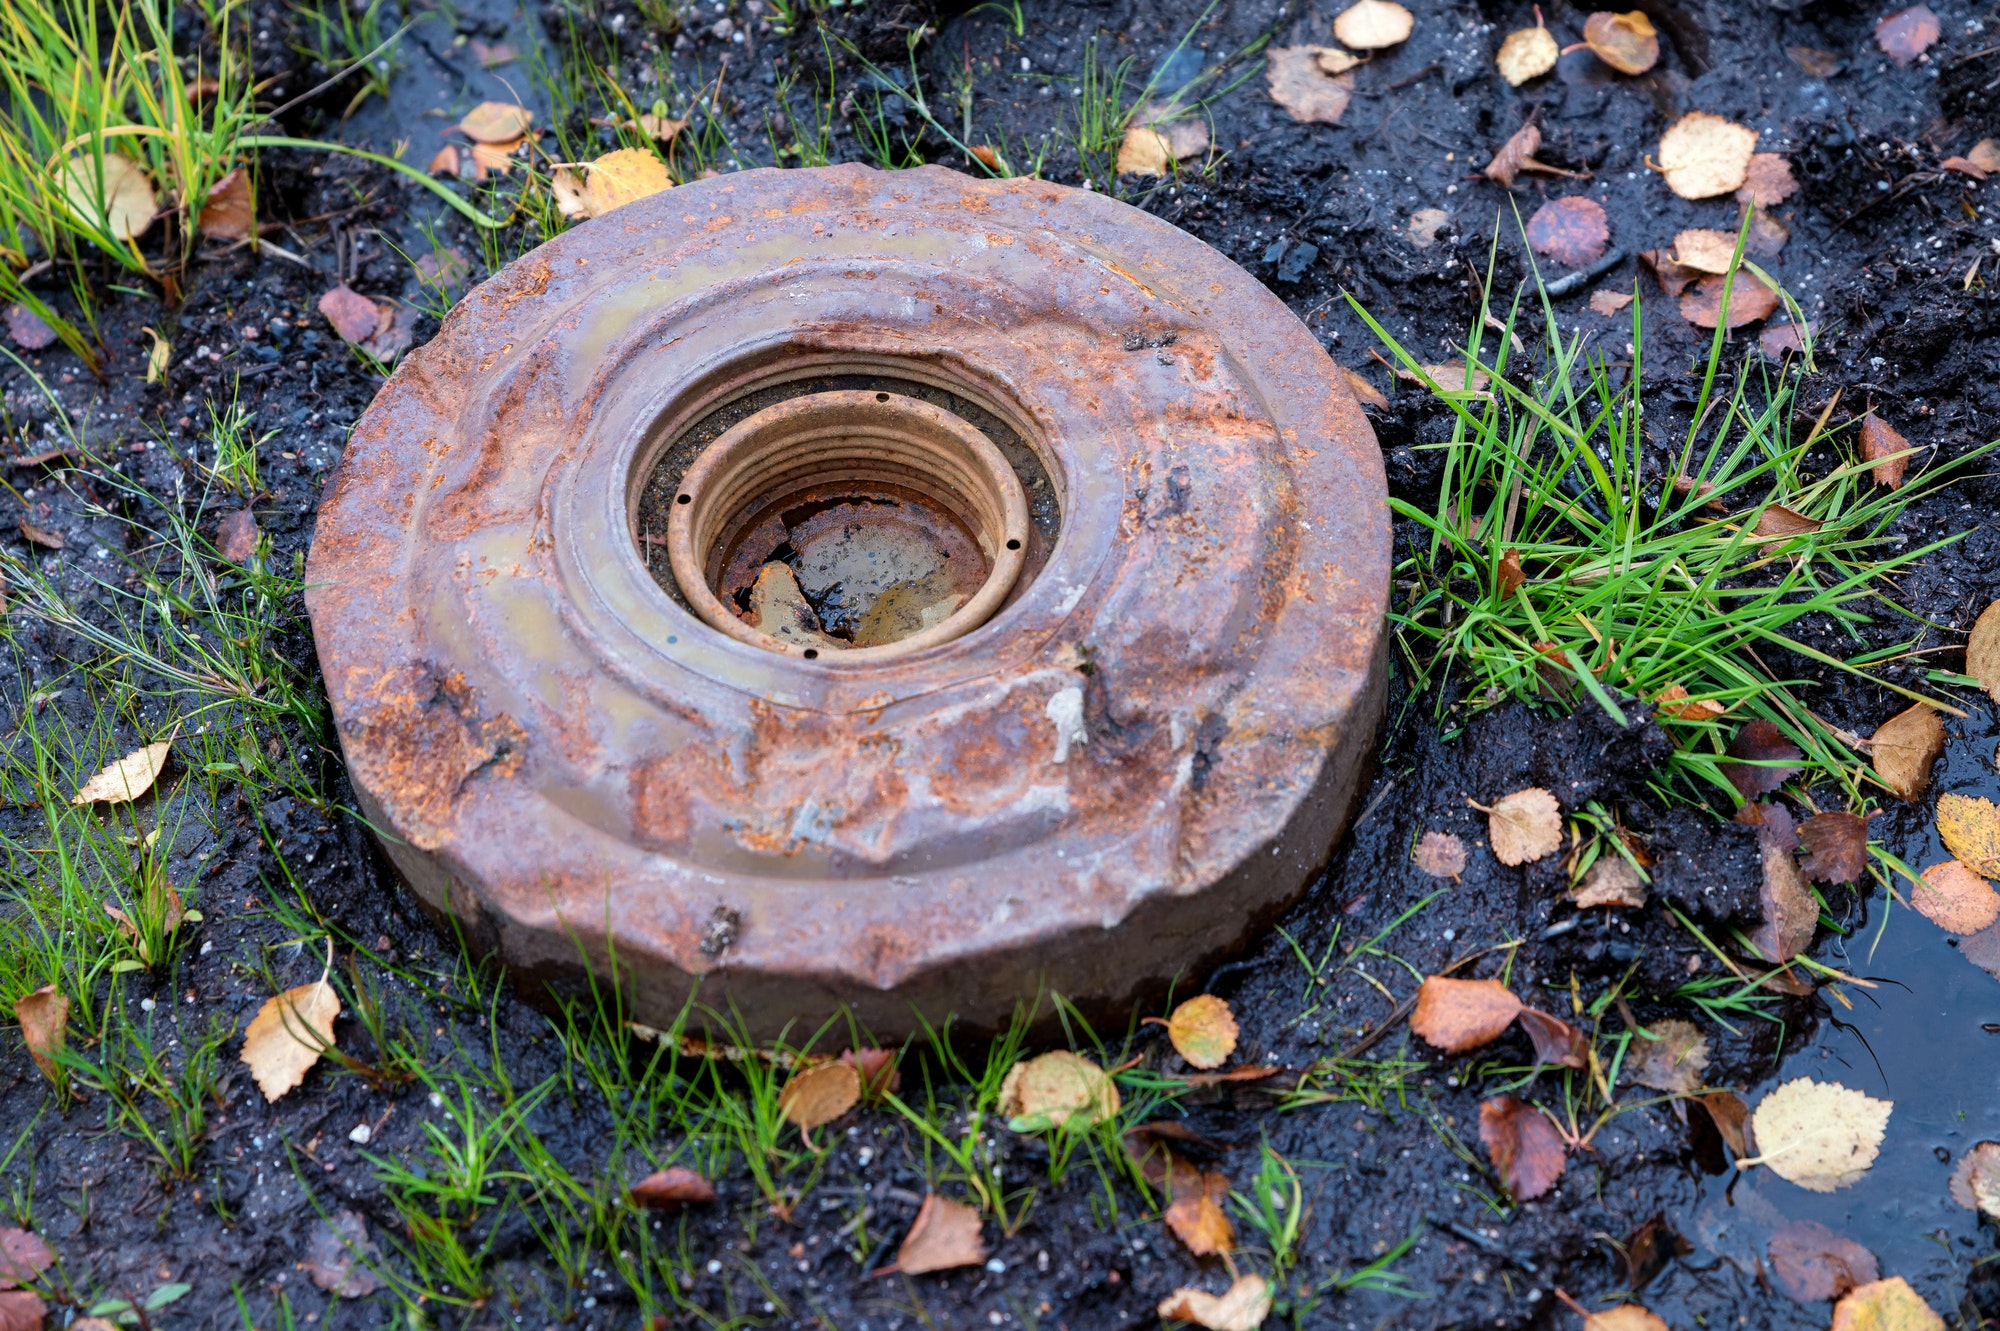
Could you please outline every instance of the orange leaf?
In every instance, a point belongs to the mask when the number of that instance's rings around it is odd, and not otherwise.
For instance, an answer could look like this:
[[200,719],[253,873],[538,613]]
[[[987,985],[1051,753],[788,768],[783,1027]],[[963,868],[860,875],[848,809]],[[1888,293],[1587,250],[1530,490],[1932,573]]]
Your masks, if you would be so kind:
[[1505,1031],[1523,1009],[1520,1000],[1498,980],[1457,980],[1433,975],[1423,981],[1409,1022],[1412,1030],[1434,1046],[1450,1053],[1459,1053],[1488,1044]]

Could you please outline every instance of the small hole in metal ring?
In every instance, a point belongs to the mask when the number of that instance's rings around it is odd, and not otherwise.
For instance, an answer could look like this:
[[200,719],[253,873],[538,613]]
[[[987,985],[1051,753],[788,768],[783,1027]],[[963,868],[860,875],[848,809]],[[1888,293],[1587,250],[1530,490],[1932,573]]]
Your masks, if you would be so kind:
[[1021,549],[1021,542],[1017,539],[1009,539],[1006,543],[1006,548],[1011,551]]
[[684,493],[677,496],[677,503],[684,505],[691,503],[691,495]]
[[802,655],[807,659],[817,659],[819,654],[817,648],[805,648]]
[[885,392],[878,392],[876,396],[877,402],[885,402],[889,401],[890,395]]

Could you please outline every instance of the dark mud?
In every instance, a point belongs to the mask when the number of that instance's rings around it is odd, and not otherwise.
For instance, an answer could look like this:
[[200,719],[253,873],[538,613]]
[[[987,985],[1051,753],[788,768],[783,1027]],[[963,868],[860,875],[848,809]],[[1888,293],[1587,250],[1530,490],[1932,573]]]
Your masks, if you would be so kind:
[[[1740,828],[1660,806],[1644,779],[1661,755],[1656,732],[1508,707],[1472,718],[1398,685],[1376,779],[1354,832],[1281,930],[1206,981],[1243,1019],[1243,1056],[1299,1072],[1367,1041],[1367,1068],[1323,1069],[1289,1108],[1272,1089],[1239,1084],[1189,1096],[1186,1117],[1242,1189],[1265,1141],[1301,1168],[1308,1207],[1284,1307],[1303,1326],[1571,1326],[1552,1290],[1588,1301],[1631,1285],[1674,1325],[1824,1326],[1827,1306],[1793,1304],[1764,1277],[1760,1254],[1777,1217],[1817,1219],[1854,1237],[1966,1327],[2000,1315],[1992,1233],[1944,1198],[1945,1159],[1995,1131],[1999,988],[1925,921],[1874,896],[1831,894],[1846,935],[1823,931],[1816,956],[1881,985],[1798,998],[1731,1031],[1710,1024],[1712,1082],[1756,1095],[1785,1075],[1828,1076],[1898,1103],[1880,1163],[1856,1188],[1822,1198],[1763,1175],[1705,1174],[1686,1126],[1664,1107],[1616,1117],[1549,1196],[1506,1213],[1477,1143],[1477,1102],[1525,1075],[1530,1051],[1517,1034],[1468,1058],[1438,1059],[1389,1019],[1422,972],[1511,939],[1523,946],[1472,963],[1553,1012],[1635,967],[1637,1020],[1693,1014],[1670,990],[1705,955],[1655,904],[1625,923],[1546,934],[1568,915],[1547,869],[1505,870],[1478,846],[1462,883],[1439,885],[1408,864],[1422,830],[1482,838],[1485,820],[1466,804],[1539,782],[1573,805],[1598,798],[1687,867],[1681,904],[1702,923],[1751,922],[1757,861]],[[1872,402],[1938,462],[2000,436],[2000,239],[1987,191],[1936,164],[2000,129],[2000,35],[1986,11],[1939,2],[1945,40],[1909,69],[1890,67],[1868,40],[1879,11],[1822,1],[1800,5],[1649,4],[1666,38],[1660,68],[1630,81],[1571,56],[1557,75],[1511,91],[1492,75],[1491,51],[1529,6],[1418,5],[1415,36],[1359,71],[1356,101],[1339,128],[1293,124],[1252,78],[1212,107],[1223,161],[1212,178],[1131,190],[1134,198],[1257,273],[1393,402],[1375,421],[1395,493],[1428,505],[1445,417],[1365,359],[1373,337],[1341,298],[1349,291],[1419,355],[1439,360],[1464,339],[1493,246],[1503,293],[1525,272],[1515,221],[1548,195],[1587,191],[1608,209],[1614,247],[1663,248],[1683,226],[1733,226],[1734,204],[1677,200],[1644,165],[1663,128],[1685,108],[1731,116],[1792,157],[1804,190],[1778,210],[1791,240],[1770,266],[1820,325],[1820,367],[1799,401],[1811,417],[1839,390],[1838,423]],[[330,1299],[299,1267],[319,1213],[352,1208],[391,1253],[402,1223],[370,1159],[414,1161],[443,1112],[420,1083],[389,1089],[327,1068],[269,1107],[225,1044],[192,1178],[170,1178],[96,1097],[60,1112],[13,1035],[0,1062],[0,1138],[23,1141],[5,1170],[81,1302],[189,1283],[157,1326],[416,1325],[632,1327],[642,1305],[601,1252],[564,1271],[518,1214],[490,1233],[493,1291],[478,1308]],[[33,357],[101,460],[210,529],[232,500],[203,485],[205,402],[238,396],[270,441],[254,510],[282,569],[303,557],[320,488],[377,384],[312,307],[331,284],[438,308],[410,265],[436,235],[481,275],[534,240],[493,249],[403,181],[344,157],[268,155],[261,204],[304,265],[241,250],[201,262],[178,309],[126,296],[106,308],[107,384],[58,353]],[[719,1203],[660,1220],[678,1274],[655,1273],[650,1305],[674,1325],[1110,1327],[1153,1324],[1155,1303],[1176,1285],[1226,1283],[1090,1166],[1051,1186],[1036,1142],[1008,1138],[1010,1183],[1042,1188],[1020,1231],[992,1241],[990,1267],[913,1280],[878,1276],[927,1189],[923,1146],[900,1118],[860,1112],[789,1225],[774,1219],[740,1167],[722,1172]],[[197,1043],[214,1018],[240,1027],[276,984],[306,983],[322,963],[295,946],[301,900],[322,914],[434,1066],[496,1063],[519,1090],[559,1078],[530,1124],[573,1175],[634,1177],[683,1149],[674,1136],[650,1143],[657,1159],[606,1161],[603,1107],[571,1083],[552,1019],[461,964],[452,938],[419,916],[354,819],[282,796],[251,802],[225,795],[184,824],[168,866],[208,917],[169,973],[128,976],[120,1001],[178,1049]],[[288,116],[284,129],[428,154],[471,102],[515,92],[545,112],[552,103],[526,64],[483,71],[460,38],[507,39],[559,56],[572,43],[680,111],[724,67],[728,168],[769,163],[788,76],[796,115],[827,57],[818,36],[779,37],[738,5],[670,31],[636,7],[583,5],[420,22],[391,95],[340,125],[337,88]],[[838,32],[886,70],[903,70],[909,33],[936,18],[916,57],[931,95],[969,69],[980,131],[1022,153],[1049,131],[1091,49],[1145,82],[1205,10],[1191,1],[1022,4],[1022,36],[995,5],[962,14],[882,0],[833,13]],[[1957,670],[1959,636],[2000,587],[2000,485],[1989,467],[1908,513],[1894,540],[1972,533],[1899,580],[1903,608],[1856,633],[1819,624],[1810,644],[1838,655],[1916,634],[1922,654],[1887,668],[1897,683],[1943,688],[1965,706],[1937,785],[1993,794],[1994,708],[1926,673]],[[61,552],[26,545],[10,521],[0,543],[92,600],[84,573],[157,557],[105,510],[158,522],[95,467],[59,459],[7,468],[23,519],[65,537]],[[1628,259],[1600,280],[1647,300],[1656,482],[1693,401],[1708,335],[1684,324]],[[1219,4],[1161,81],[1182,81],[1258,40],[1326,42],[1337,5]],[[21,674],[6,696],[16,743],[24,701],[91,650],[67,630],[18,612],[7,621]],[[1477,169],[1532,114],[1544,128],[1543,160],[1590,176],[1498,190]],[[1898,704],[1802,660],[1822,716],[1865,734]],[[14,369],[0,376],[19,455],[60,444],[37,388]],[[259,70],[307,87],[323,75],[287,47],[288,13],[260,9]],[[1888,808],[1876,834],[1913,865],[1938,858],[1928,805]],[[1555,302],[1559,322],[1622,350],[1630,324],[1587,312],[1591,284]],[[1656,1217],[1685,1242],[1634,1274],[1619,1250]],[[166,390],[140,383],[150,324],[174,341],[177,364]],[[1335,1285],[1403,1244],[1400,1291]],[[1043,174],[1072,184],[1105,167],[1052,140]],[[132,700],[106,753],[150,737],[158,706]],[[87,727],[94,699],[74,686],[36,703]],[[1792,46],[1835,52],[1841,72],[1815,79],[1784,54]],[[332,806],[351,802],[332,753],[308,754]],[[1432,246],[1414,244],[1407,218],[1434,206],[1452,215]],[[31,845],[39,815],[18,803],[1,814],[10,844]],[[1575,40],[1583,14],[1560,4],[1542,10],[1562,41]],[[835,117],[834,157],[865,157],[850,120]],[[281,645],[309,673],[311,646],[294,618]],[[340,1041],[363,1063],[381,1053],[350,1020]],[[892,94],[885,110],[913,142],[921,127]],[[1138,1048],[1172,1068],[1164,1041],[1142,1033]],[[843,88],[866,76],[835,47]],[[932,134],[928,159],[967,167]]]

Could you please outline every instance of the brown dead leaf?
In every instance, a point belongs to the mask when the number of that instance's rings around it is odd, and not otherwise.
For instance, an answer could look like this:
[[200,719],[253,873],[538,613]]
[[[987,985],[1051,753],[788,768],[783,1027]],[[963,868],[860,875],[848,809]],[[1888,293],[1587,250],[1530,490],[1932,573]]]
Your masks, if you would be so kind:
[[1809,946],[1818,922],[1819,907],[1793,853],[1798,838],[1790,813],[1780,804],[1749,804],[1739,811],[1739,820],[1757,827],[1762,865],[1760,901],[1763,920],[1749,936],[1750,943],[1766,961],[1785,963]]
[[682,1166],[671,1166],[651,1173],[631,1187],[631,1199],[635,1205],[649,1209],[676,1209],[687,1205],[708,1203],[716,1200],[717,1195],[712,1183],[695,1170]]
[[55,1262],[56,1254],[39,1234],[22,1228],[0,1228],[0,1290],[12,1289],[34,1281]]
[[1804,73],[1815,78],[1831,78],[1841,69],[1842,62],[1837,53],[1820,49],[1801,46],[1787,47],[1787,54]]
[[483,69],[492,69],[520,59],[516,47],[504,42],[490,44],[475,37],[468,43],[473,56]]
[[1626,75],[1636,75],[1646,72],[1658,61],[1660,49],[1656,28],[1644,12],[1636,10],[1626,13],[1599,12],[1590,14],[1584,25],[1584,42],[1595,55],[1608,66]]
[[838,1062],[854,1067],[857,1073],[861,1095],[866,1099],[875,1100],[899,1090],[901,1086],[897,1052],[893,1050],[869,1047],[845,1051],[839,1057]]
[[198,219],[197,228],[202,234],[224,240],[239,240],[248,237],[255,224],[255,215],[249,175],[239,166],[225,175],[210,191]]
[[1768,1250],[1772,1272],[1779,1286],[1793,1299],[1800,1302],[1830,1302],[1856,1287],[1877,1279],[1880,1270],[1874,1255],[1862,1246],[1811,1220],[1793,1220],[1780,1227],[1772,1236]]
[[1132,124],[1126,131],[1117,155],[1115,169],[1118,175],[1163,176],[1170,172],[1174,160],[1171,143],[1166,135],[1149,126]]
[[1357,56],[1337,46],[1314,47],[1316,62],[1321,70],[1328,75],[1337,75],[1346,73],[1370,60],[1373,56]]
[[1505,142],[1484,170],[1486,177],[1506,188],[1512,189],[1517,175],[1523,171],[1575,178],[1575,173],[1550,166],[1535,159],[1534,154],[1541,145],[1541,132],[1534,123],[1525,125]]
[[854,1107],[860,1098],[860,1080],[858,1070],[851,1064],[829,1062],[805,1068],[794,1074],[780,1094],[778,1105],[785,1118],[805,1132],[836,1120]]
[[458,148],[455,144],[447,143],[435,153],[427,168],[428,174],[458,177],[461,173],[461,160]]
[[1679,307],[1683,318],[1697,327],[1713,330],[1721,319],[1724,293],[1728,288],[1728,326],[1732,329],[1767,318],[1781,303],[1776,290],[1754,274],[1741,270],[1732,276],[1712,275],[1698,279],[1692,289],[1682,296]]
[[[1801,353],[1804,348],[1804,341],[1801,336],[1801,325],[1794,322],[1768,326],[1759,333],[1759,346],[1763,355],[1772,360],[1781,360],[1787,353]],[[1804,331],[1809,334],[1814,331],[1814,325],[1809,323],[1804,326]]]
[[1208,1256],[1230,1253],[1235,1245],[1235,1231],[1222,1206],[1229,1194],[1229,1180],[1221,1171],[1207,1171],[1198,1175],[1198,1185],[1171,1200],[1164,1213],[1165,1223],[1195,1256]]
[[1988,175],[1988,171],[1966,157],[1952,154],[1943,159],[1939,164],[1939,170],[1959,173],[1978,181],[1984,181]]
[[1668,1018],[1654,1023],[1649,1028],[1655,1039],[1648,1039],[1636,1032],[1626,1057],[1631,1078],[1636,1084],[1673,1094],[1689,1095],[1701,1088],[1703,1074],[1709,1061],[1707,1040],[1699,1028],[1689,1021]]
[[318,301],[318,308],[343,340],[351,344],[362,343],[373,336],[380,321],[380,310],[376,302],[341,284],[325,292]]
[[1731,193],[1744,185],[1758,136],[1757,132],[1706,112],[1693,111],[1683,116],[1661,137],[1658,165],[1671,189],[1685,199],[1698,200]]
[[1930,784],[1932,767],[1944,750],[1946,737],[1941,720],[1934,709],[1923,703],[1917,703],[1883,723],[1869,742],[1875,772],[1885,786],[1905,801],[1915,802]]
[[1862,458],[1873,463],[1871,474],[1876,484],[1893,489],[1901,486],[1910,458],[1909,443],[1893,428],[1871,411],[1863,419],[1858,433]]
[[24,519],[19,522],[19,528],[26,539],[35,544],[51,549],[61,550],[65,548],[66,542],[62,534],[33,524]]
[[1749,1125],[1750,1110],[1740,1097],[1732,1092],[1722,1091],[1711,1091],[1688,1101],[1706,1111],[1722,1139],[1736,1158],[1743,1158],[1752,1154],[1755,1148]]
[[1436,364],[1423,365],[1420,373],[1408,370],[1396,370],[1396,376],[1409,382],[1421,384],[1425,382],[1423,376],[1427,374],[1438,392],[1449,395],[1482,395],[1491,378],[1485,370],[1473,368],[1468,379],[1468,368],[1462,360]]
[[1752,205],[1749,210],[1751,215],[1745,242],[1746,253],[1767,259],[1774,258],[1782,252],[1790,237],[1790,230],[1779,222],[1765,209]]
[[1229,1289],[1220,1297],[1192,1288],[1179,1288],[1158,1305],[1155,1313],[1164,1321],[1188,1321],[1212,1331],[1258,1331],[1270,1313],[1274,1292],[1263,1276],[1247,1274],[1236,1278]]
[[986,1259],[986,1248],[982,1239],[979,1213],[974,1207],[928,1192],[898,1251],[895,1267],[904,1275],[913,1275],[982,1264]]
[[1619,292],[1603,287],[1593,292],[1589,300],[1589,308],[1595,313],[1605,316],[1615,315],[1626,309],[1635,298],[1631,292]]
[[1539,787],[1530,787],[1505,796],[1490,808],[1472,805],[1489,815],[1489,837],[1496,857],[1505,865],[1516,866],[1543,858],[1559,849],[1562,843],[1562,818],[1559,804],[1551,793]]
[[1498,1176],[1516,1202],[1531,1200],[1548,1192],[1567,1169],[1564,1142],[1546,1116],[1532,1106],[1509,1094],[1483,1102],[1480,1107],[1480,1137]]
[[1788,779],[1800,772],[1804,754],[1772,721],[1756,717],[1740,729],[1726,750],[1727,761],[1720,763],[1723,774],[1746,800],[1775,791]]
[[6,312],[6,325],[9,339],[25,350],[42,350],[53,344],[56,339],[53,329],[31,309],[22,304],[10,304]]
[[2000,173],[2000,143],[1993,139],[1981,139],[1966,155],[1971,164],[1986,174]]
[[1682,230],[1676,237],[1673,261],[1683,267],[1710,274],[1727,273],[1734,264],[1736,240],[1735,234],[1712,229],[1693,228]]
[[1551,1065],[1581,1068],[1587,1066],[1587,1044],[1583,1036],[1567,1022],[1536,1009],[1523,1007],[1518,1016],[1519,1024],[1530,1039],[1534,1049],[1536,1066]]
[[1799,838],[1805,853],[1799,869],[1808,879],[1831,884],[1851,884],[1859,880],[1868,864],[1867,842],[1869,836],[1865,817],[1844,811],[1826,811],[1807,818],[1799,828]]
[[1411,1030],[1437,1048],[1449,1053],[1459,1053],[1485,1045],[1500,1036],[1522,1011],[1521,1000],[1497,980],[1460,980],[1431,975],[1422,982],[1409,1022]]
[[1419,840],[1412,853],[1412,861],[1418,869],[1432,877],[1457,879],[1463,872],[1467,863],[1466,849],[1462,841],[1454,835],[1433,830],[1425,833]]
[[1530,247],[1566,267],[1583,268],[1601,258],[1609,244],[1608,218],[1603,206],[1585,196],[1568,196],[1544,202],[1530,218],[1526,233]]
[[1319,48],[1308,46],[1270,48],[1267,59],[1267,79],[1271,97],[1295,120],[1303,123],[1338,124],[1353,97],[1354,79],[1351,73],[1327,75],[1316,61]]
[[1638,258],[1653,276],[1665,296],[1671,299],[1681,296],[1689,286],[1701,278],[1702,274],[1677,263],[1665,251],[1640,251]]
[[1945,1331],[1945,1322],[1899,1275],[1858,1286],[1839,1300],[1834,1309],[1830,1331]]
[[1926,4],[1917,4],[1883,17],[1877,22],[1874,35],[1878,47],[1899,67],[1912,63],[1940,38],[1941,27],[1938,19]]
[[1560,54],[1558,43],[1546,27],[1539,25],[1511,32],[1503,41],[1496,56],[1496,65],[1508,85],[1516,87],[1553,69],[1557,64]]
[[1343,365],[1335,365],[1343,381],[1363,408],[1387,410],[1390,404],[1386,396],[1361,374]]
[[369,1259],[380,1260],[380,1251],[368,1234],[364,1218],[358,1212],[343,1209],[330,1216],[321,1217],[310,1231],[305,1256],[300,1264],[316,1286],[343,1299],[364,1298],[382,1288],[382,1282],[369,1265]]
[[1914,909],[1948,932],[1961,935],[1975,934],[2000,920],[2000,896],[1986,880],[1963,863],[1953,858],[1924,869],[1921,882],[1910,890],[1910,903]]
[[[523,140],[517,139],[502,144],[473,143],[469,149],[470,160],[482,171],[504,176],[510,172],[514,164],[513,155],[519,148]],[[476,178],[484,180],[484,174],[476,174]]]
[[253,513],[248,509],[238,509],[224,515],[217,525],[217,548],[223,559],[240,566],[246,564],[256,553],[260,532]]
[[1774,153],[1753,153],[1746,168],[1746,179],[1736,196],[1740,202],[1751,203],[1765,209],[1775,207],[1796,193],[1798,185],[1787,157]]
[[[0,1331],[42,1331],[48,1307],[41,1298],[25,1289],[0,1292]],[[79,1321],[75,1326],[80,1328],[83,1323]]]
[[1996,600],[1984,609],[1971,630],[1966,644],[1964,673],[1975,679],[1996,701],[2000,701],[2000,600]]
[[1497,567],[1497,585],[1502,599],[1515,593],[1526,581],[1518,550],[1509,546],[1503,553]]
[[1751,1119],[1760,1155],[1737,1162],[1741,1168],[1760,1163],[1788,1181],[1815,1192],[1829,1193],[1858,1181],[1877,1158],[1893,1106],[1891,1101],[1878,1099],[1839,1084],[1798,1077],[1765,1094]]
[[[1681,684],[1669,684],[1654,700],[1660,711],[1681,720],[1698,721],[1712,720],[1726,714],[1726,708],[1712,699],[1694,699]],[[1692,488],[1691,484],[1684,487],[1677,478],[1675,485],[1676,490]]]
[[265,1002],[247,1027],[241,1057],[268,1101],[274,1101],[299,1085],[325,1049],[336,1045],[334,1023],[341,1011],[336,990],[324,979],[284,991]]
[[532,111],[517,105],[490,101],[477,104],[459,123],[458,128],[476,143],[503,144],[520,140],[526,133],[534,118]]
[[1147,1018],[1147,1023],[1165,1025],[1174,1048],[1190,1065],[1208,1071],[1221,1066],[1236,1047],[1239,1028],[1228,1003],[1216,995],[1202,994],[1180,1003],[1168,1019]]
[[1392,0],[1358,0],[1335,17],[1334,36],[1347,48],[1362,51],[1384,49],[1399,44],[1408,38],[1413,28],[1414,18],[1410,10]]
[[1644,906],[1648,898],[1647,887],[1637,871],[1622,855],[1611,853],[1600,855],[1571,894],[1572,901],[1580,909],[1607,907],[1637,909]]
[[118,804],[136,800],[152,787],[163,768],[173,741],[171,737],[133,751],[93,775],[72,798],[71,805],[94,803]]
[[2000,808],[1986,798],[1946,793],[1937,801],[1936,824],[1947,848],[1953,856],[1983,877],[1990,880],[2000,878]]
[[1438,233],[1450,223],[1450,214],[1443,209],[1437,208],[1419,209],[1411,215],[1407,224],[1410,240],[1417,248],[1427,249],[1436,243]]
[[13,1012],[22,1030],[23,1038],[33,1060],[44,1076],[53,1082],[58,1080],[57,1061],[65,1046],[71,1002],[51,983],[16,1000]]
[[1084,1126],[1115,1116],[1122,1100],[1114,1082],[1098,1065],[1069,1051],[1057,1050],[1015,1064],[1003,1078],[998,1105],[1015,1131],[1032,1131],[1043,1127]]
[[1982,1141],[1969,1148],[1955,1166],[1948,1185],[1951,1197],[1962,1206],[2000,1219],[2000,1142]]
[[1784,539],[1814,533],[1824,524],[1784,505],[1771,503],[1762,510],[1753,529],[1753,534],[1765,537]]

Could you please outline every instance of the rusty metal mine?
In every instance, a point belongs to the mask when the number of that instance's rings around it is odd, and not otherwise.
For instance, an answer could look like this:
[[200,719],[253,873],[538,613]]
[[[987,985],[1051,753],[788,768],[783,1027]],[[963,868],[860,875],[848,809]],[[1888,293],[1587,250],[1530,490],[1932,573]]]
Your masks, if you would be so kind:
[[1314,336],[1251,276],[1169,224],[1101,195],[1033,180],[979,181],[936,167],[891,174],[846,165],[705,179],[622,208],[536,249],[462,300],[432,343],[407,358],[357,426],[314,535],[307,597],[340,738],[361,805],[414,890],[527,977],[554,982],[615,970],[637,1020],[669,1022],[690,996],[763,1035],[849,1007],[881,1039],[949,1014],[989,1029],[1037,994],[1061,993],[1090,1012],[1117,1012],[1224,958],[1304,891],[1347,820],[1382,708],[1390,535],[1382,467],[1370,427]]

